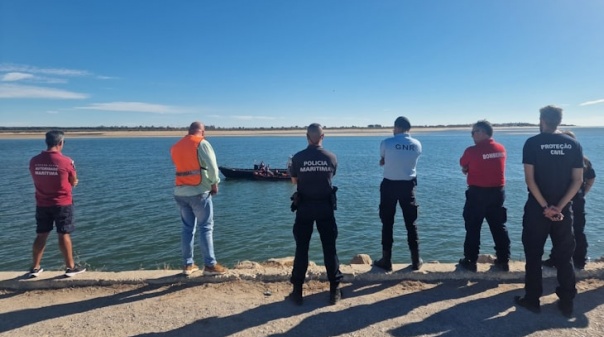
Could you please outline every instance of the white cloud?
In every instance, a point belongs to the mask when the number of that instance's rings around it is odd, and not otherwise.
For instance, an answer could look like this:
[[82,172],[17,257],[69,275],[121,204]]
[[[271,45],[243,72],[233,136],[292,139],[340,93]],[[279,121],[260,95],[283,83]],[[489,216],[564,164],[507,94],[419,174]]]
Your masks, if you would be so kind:
[[23,65],[7,64],[0,64],[0,72],[20,72],[36,74],[40,74],[60,76],[77,77],[91,76],[92,75],[89,71],[71,69],[53,68],[40,68],[32,66]]
[[4,81],[12,80],[10,78],[17,76],[16,74],[24,74],[20,76],[28,75],[22,79],[18,77],[12,81],[21,80],[29,80],[37,82],[50,83],[68,83],[66,78],[83,77],[91,77],[100,80],[107,80],[116,79],[116,77],[97,75],[88,71],[84,70],[60,68],[42,68],[33,66],[4,63],[0,64],[0,73],[5,72],[4,77],[9,76],[9,79],[1,79]]
[[81,107],[77,107],[76,109],[92,110],[111,111],[134,112],[140,112],[162,114],[184,113],[185,111],[176,107],[158,104],[153,104],[138,102],[112,102],[110,103],[94,103],[87,106]]
[[592,105],[597,104],[604,103],[604,99],[601,99],[597,100],[584,102],[578,105],[583,106]]
[[36,76],[32,79],[34,83],[35,82],[39,82],[41,83],[56,84],[67,83],[68,81],[64,79],[57,78],[43,77]]
[[32,98],[36,99],[40,98],[45,99],[82,99],[89,98],[87,94],[78,93],[65,90],[44,87],[7,84],[0,84],[0,98]]
[[51,84],[62,83],[67,83],[67,80],[59,78],[53,78],[34,75],[29,73],[15,72],[7,73],[0,77],[0,81],[5,82],[14,82],[21,81],[28,82],[47,83]]
[[4,74],[1,78],[1,81],[7,82],[18,81],[34,78],[34,75],[28,73],[14,72]]

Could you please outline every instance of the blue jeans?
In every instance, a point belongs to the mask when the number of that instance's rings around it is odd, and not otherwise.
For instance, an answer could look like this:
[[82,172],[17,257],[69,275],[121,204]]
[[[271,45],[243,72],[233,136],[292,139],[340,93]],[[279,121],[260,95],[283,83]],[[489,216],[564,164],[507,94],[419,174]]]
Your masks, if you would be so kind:
[[192,196],[174,196],[176,202],[179,207],[183,226],[182,227],[181,242],[184,265],[193,264],[194,238],[197,227],[199,227],[199,241],[204,260],[205,266],[214,266],[217,262],[214,254],[213,239],[213,207],[212,198],[208,191],[200,195]]

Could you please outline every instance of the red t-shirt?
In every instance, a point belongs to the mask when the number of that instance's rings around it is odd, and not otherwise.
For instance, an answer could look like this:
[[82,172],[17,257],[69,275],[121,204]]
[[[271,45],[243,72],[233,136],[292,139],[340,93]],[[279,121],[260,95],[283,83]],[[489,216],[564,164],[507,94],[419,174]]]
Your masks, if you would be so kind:
[[72,204],[72,186],[68,178],[76,176],[75,166],[72,159],[56,151],[42,151],[41,153],[30,160],[29,169],[34,182],[35,190],[36,205],[44,207],[53,206],[67,206]]
[[502,144],[497,143],[491,138],[489,138],[467,148],[460,160],[460,166],[468,168],[467,177],[467,183],[469,186],[488,187],[503,187],[505,184],[505,169],[506,151]]

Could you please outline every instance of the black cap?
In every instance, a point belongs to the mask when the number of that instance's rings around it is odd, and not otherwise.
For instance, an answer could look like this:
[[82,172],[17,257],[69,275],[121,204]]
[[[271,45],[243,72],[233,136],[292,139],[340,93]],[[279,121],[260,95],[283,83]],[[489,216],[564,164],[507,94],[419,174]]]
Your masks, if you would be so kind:
[[411,126],[410,122],[409,121],[406,117],[400,116],[395,121],[394,126],[403,130],[410,130]]

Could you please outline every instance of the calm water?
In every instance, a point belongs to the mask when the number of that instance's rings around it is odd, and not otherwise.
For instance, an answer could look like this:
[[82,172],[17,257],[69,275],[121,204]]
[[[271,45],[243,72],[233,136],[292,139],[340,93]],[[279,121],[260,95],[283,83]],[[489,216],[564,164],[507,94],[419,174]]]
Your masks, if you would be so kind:
[[[74,193],[77,229],[73,236],[76,259],[92,269],[114,271],[137,269],[180,268],[180,220],[172,195],[173,169],[169,156],[169,148],[179,138],[67,139],[64,153],[76,161],[80,182]],[[230,266],[241,260],[261,261],[274,257],[294,256],[294,244],[291,232],[294,216],[289,209],[289,197],[296,188],[288,182],[224,181],[215,199],[215,249],[219,261]],[[465,176],[460,172],[458,161],[464,149],[472,143],[468,131],[416,132],[412,134],[423,143],[424,151],[418,165],[418,187],[420,248],[423,259],[455,262],[462,256],[465,231],[462,216],[464,200]],[[346,264],[355,254],[366,253],[375,258],[380,255],[381,224],[378,216],[379,188],[382,172],[378,165],[380,137],[329,137],[328,131],[323,145],[337,154],[339,161],[339,169],[333,183],[338,186],[339,207],[336,216],[339,227],[338,249],[341,261]],[[27,169],[29,159],[43,149],[45,143],[41,140],[0,140],[1,165],[0,220],[3,227],[0,243],[0,271],[29,269],[31,257],[31,246],[35,233],[33,185]],[[216,151],[220,165],[244,167],[263,161],[274,167],[284,167],[288,156],[307,146],[305,138],[301,137],[214,137],[209,139]],[[521,228],[522,208],[527,196],[521,161],[521,150],[525,140],[536,133],[536,129],[529,130],[497,132],[494,137],[508,149],[507,190],[508,226],[512,242],[512,258],[522,260]],[[604,210],[596,207],[604,203],[604,191],[599,180],[588,196],[587,208],[588,216],[587,231],[590,257],[604,256]],[[599,175],[604,165],[604,128],[575,128],[575,132]],[[405,230],[399,210],[395,227],[394,262],[405,263],[409,261]],[[43,264],[47,269],[60,269],[63,263],[53,234],[46,249]],[[481,253],[494,253],[492,240],[486,222],[483,227]],[[322,264],[320,242],[316,230],[311,246],[311,259]]]

